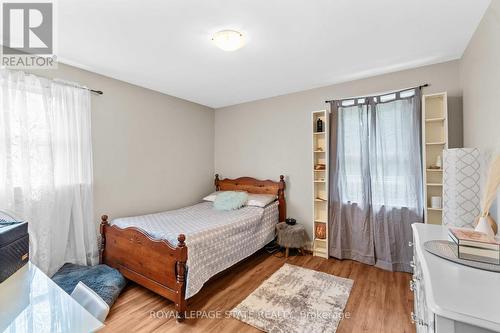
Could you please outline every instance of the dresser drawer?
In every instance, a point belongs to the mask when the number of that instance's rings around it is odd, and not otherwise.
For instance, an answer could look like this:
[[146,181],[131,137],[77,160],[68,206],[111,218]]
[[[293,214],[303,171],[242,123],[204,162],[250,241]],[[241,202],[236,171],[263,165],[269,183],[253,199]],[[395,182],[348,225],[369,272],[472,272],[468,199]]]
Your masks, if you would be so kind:
[[431,333],[435,332],[434,321],[434,317],[433,313],[429,311],[427,307],[425,286],[423,278],[421,262],[416,252],[414,246],[413,253],[413,258],[412,265],[414,270],[410,284],[410,288],[414,294],[414,310],[411,316],[411,321],[415,324],[417,333]]

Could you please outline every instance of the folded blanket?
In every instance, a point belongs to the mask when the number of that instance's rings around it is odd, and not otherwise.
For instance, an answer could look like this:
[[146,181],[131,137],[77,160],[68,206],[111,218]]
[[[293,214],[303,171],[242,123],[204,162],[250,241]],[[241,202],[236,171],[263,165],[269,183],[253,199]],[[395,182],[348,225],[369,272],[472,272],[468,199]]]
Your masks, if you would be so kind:
[[0,228],[17,224],[25,222],[16,219],[4,212],[0,211]]
[[1,228],[17,224],[21,223],[23,222],[12,222],[1,220],[0,221],[0,228]]

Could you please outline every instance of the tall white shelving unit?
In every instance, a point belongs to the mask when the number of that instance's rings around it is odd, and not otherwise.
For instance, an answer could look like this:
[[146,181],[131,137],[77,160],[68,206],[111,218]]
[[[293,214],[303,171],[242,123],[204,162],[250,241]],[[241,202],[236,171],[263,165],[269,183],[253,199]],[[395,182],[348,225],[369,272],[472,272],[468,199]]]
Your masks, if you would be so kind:
[[[436,196],[443,197],[443,150],[448,148],[448,117],[447,92],[442,93],[432,94],[422,96],[422,117],[423,165],[425,166],[424,179],[424,191],[425,223],[434,224],[442,224],[442,208],[431,208],[431,197]],[[441,166],[439,169],[435,168],[439,156],[441,160]]]
[[[329,136],[328,111],[323,110],[312,112],[312,159],[313,163],[312,168],[313,196],[312,200],[313,210],[313,255],[327,258],[329,257],[328,248],[328,161],[329,151],[328,142]],[[323,132],[316,132],[316,124],[318,119],[323,120]],[[316,166],[322,164],[326,167],[322,170],[317,170]],[[324,230],[324,238],[319,231],[318,228]]]

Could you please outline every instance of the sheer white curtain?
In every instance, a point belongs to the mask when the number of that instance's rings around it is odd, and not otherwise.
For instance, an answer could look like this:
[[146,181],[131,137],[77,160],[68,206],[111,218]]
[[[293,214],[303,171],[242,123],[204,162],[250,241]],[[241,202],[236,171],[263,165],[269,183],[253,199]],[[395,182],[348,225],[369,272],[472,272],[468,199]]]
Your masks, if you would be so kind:
[[352,259],[390,270],[411,271],[410,263],[412,254],[407,242],[412,240],[411,223],[423,222],[423,196],[421,146],[421,118],[419,90],[409,90],[386,95],[334,102],[332,109],[330,192],[331,252],[334,257]]
[[66,262],[94,265],[98,260],[97,237],[97,226],[93,220],[91,123],[89,91],[72,84],[54,81],[16,71],[1,70],[0,78],[0,207],[14,212],[29,222],[29,231],[32,244],[31,250],[31,260],[47,274],[52,275]]

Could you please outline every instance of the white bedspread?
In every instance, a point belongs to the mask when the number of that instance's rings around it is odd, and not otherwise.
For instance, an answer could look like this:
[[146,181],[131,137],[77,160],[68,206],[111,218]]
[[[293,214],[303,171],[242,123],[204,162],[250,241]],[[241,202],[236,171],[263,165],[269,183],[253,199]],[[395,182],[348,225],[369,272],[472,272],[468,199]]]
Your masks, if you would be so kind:
[[195,295],[210,278],[254,253],[273,239],[275,234],[275,226],[278,221],[278,203],[276,202],[264,208],[248,206],[232,211],[219,211],[214,209],[212,202],[204,202],[186,208],[154,214],[116,219],[110,223],[121,228],[132,227],[140,228],[154,238],[168,240],[174,247],[178,243],[177,236],[182,233],[186,235],[186,243],[188,250],[186,293],[186,298]]

